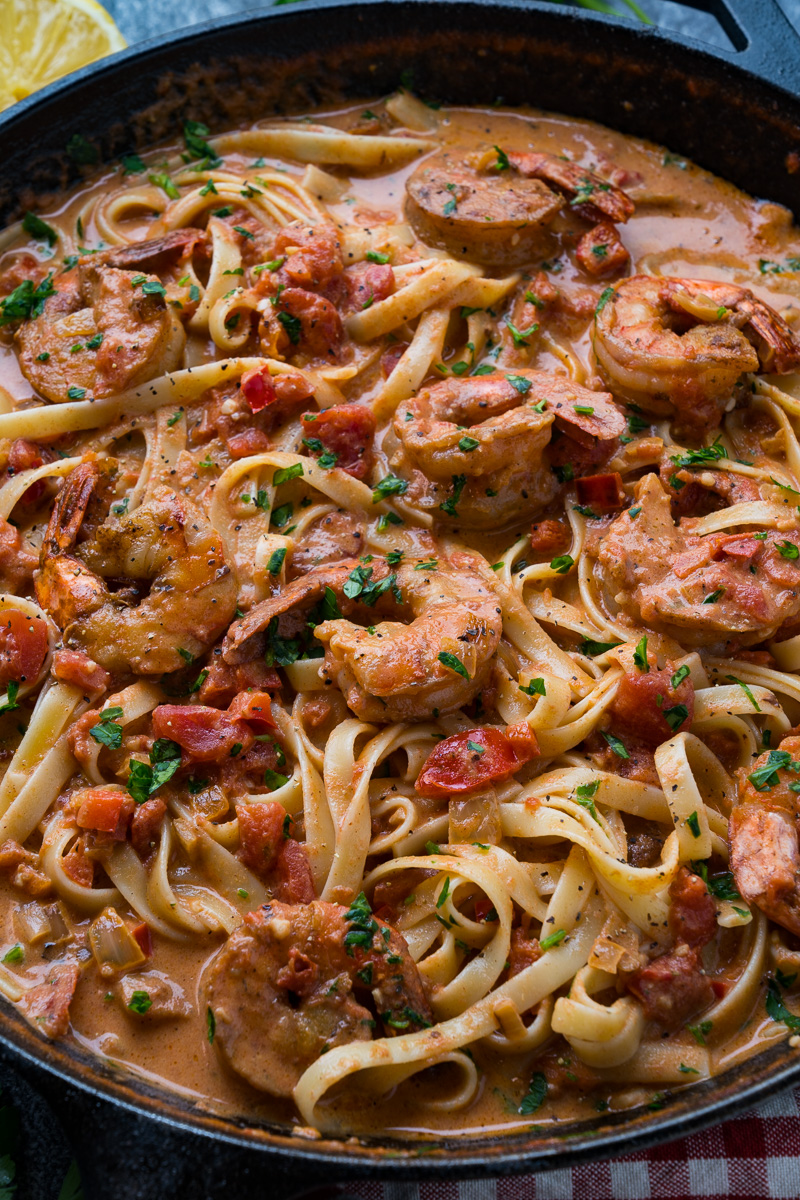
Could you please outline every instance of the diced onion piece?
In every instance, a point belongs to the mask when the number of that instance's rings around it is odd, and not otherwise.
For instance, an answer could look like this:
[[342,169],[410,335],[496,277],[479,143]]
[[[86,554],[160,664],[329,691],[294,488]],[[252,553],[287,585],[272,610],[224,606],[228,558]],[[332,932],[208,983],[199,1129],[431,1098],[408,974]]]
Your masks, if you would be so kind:
[[114,908],[107,907],[92,921],[89,930],[89,944],[102,976],[106,976],[138,968],[146,961],[144,953],[124,920]]
[[43,942],[55,943],[71,936],[58,904],[43,905],[36,900],[19,906],[14,913],[13,921],[15,934],[19,941],[34,946]]

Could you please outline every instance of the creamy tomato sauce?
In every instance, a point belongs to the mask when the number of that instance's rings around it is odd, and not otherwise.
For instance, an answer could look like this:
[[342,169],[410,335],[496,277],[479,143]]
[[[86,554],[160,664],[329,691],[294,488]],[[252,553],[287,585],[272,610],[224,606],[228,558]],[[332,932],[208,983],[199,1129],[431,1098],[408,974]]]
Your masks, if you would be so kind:
[[0,787],[1,990],[45,1036],[68,1039],[213,1111],[326,1132],[482,1135],[654,1104],[787,1036],[800,960],[796,811],[800,708],[800,236],[787,209],[746,195],[665,149],[591,124],[544,113],[431,108],[403,92],[385,102],[227,133],[188,123],[183,140],[119,164],[0,237],[0,739],[5,774]]

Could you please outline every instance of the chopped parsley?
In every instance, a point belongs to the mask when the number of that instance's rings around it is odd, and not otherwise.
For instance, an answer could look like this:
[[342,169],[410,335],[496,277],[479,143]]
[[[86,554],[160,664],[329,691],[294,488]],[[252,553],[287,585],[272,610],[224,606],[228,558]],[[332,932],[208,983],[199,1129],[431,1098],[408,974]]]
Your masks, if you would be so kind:
[[532,679],[528,685],[520,684],[518,689],[529,696],[538,695],[546,696],[546,690],[544,678],[540,678]]
[[764,765],[748,775],[748,779],[758,791],[767,791],[779,782],[778,769],[788,769],[792,762],[791,756],[787,750],[769,750],[767,759]]
[[671,678],[671,686],[673,690],[677,689],[682,682],[691,675],[690,669],[688,665],[684,664],[677,669]]
[[727,675],[726,680],[735,684],[742,688],[743,692],[757,713],[762,711],[753,694],[749,686],[733,675]]
[[680,467],[685,467],[705,464],[727,458],[727,451],[718,439],[712,446],[690,451],[680,455],[671,456],[670,461]]
[[293,479],[298,478],[303,476],[303,468],[302,464],[298,463],[288,467],[276,469],[273,475],[272,482],[273,486],[276,487]]
[[[509,318],[506,318],[505,324],[512,335],[514,346],[518,348],[528,346],[528,340],[539,328],[539,323],[533,323],[527,330],[519,330]],[[526,392],[530,386],[530,381],[526,381],[527,385]]]
[[269,559],[267,565],[267,571],[272,576],[277,576],[281,571],[287,552],[285,547],[274,550]]
[[7,688],[7,699],[0,707],[0,714],[15,710],[19,708],[17,701],[20,684],[16,681],[9,681]]
[[138,154],[133,153],[122,155],[119,160],[123,168],[123,175],[144,173],[146,169],[146,165]]
[[128,1009],[140,1015],[144,1015],[148,1012],[152,1005],[152,999],[148,992],[143,990],[134,990],[128,1003]]
[[530,390],[532,386],[531,380],[521,375],[509,375],[505,376],[506,381],[521,395],[526,395]]
[[345,915],[345,919],[350,923],[350,928],[344,939],[344,944],[348,955],[352,957],[356,946],[363,950],[367,950],[371,948],[374,935],[378,932],[379,927],[372,914],[371,908],[363,890],[352,903],[350,908]]
[[452,480],[453,488],[450,496],[439,505],[439,508],[450,516],[457,517],[458,513],[456,508],[466,484],[467,480],[465,475],[453,475]]
[[650,668],[647,653],[647,646],[648,640],[646,634],[639,642],[634,650],[633,659],[634,663],[638,669],[644,673],[649,672]]
[[608,287],[601,293],[595,311],[595,316],[598,316],[603,310],[611,298],[614,294],[614,287]]
[[775,979],[768,979],[765,1006],[767,1013],[774,1021],[786,1024],[788,1028],[795,1032],[800,1031],[800,1017],[790,1012],[783,1002],[778,984]]
[[377,503],[391,495],[403,495],[408,489],[408,482],[392,474],[388,474],[379,482],[373,490],[373,503]]
[[116,749],[120,748],[122,739],[122,727],[115,722],[123,715],[123,708],[116,706],[104,709],[100,714],[98,723],[90,731],[90,736],[97,742],[110,748]]
[[155,741],[150,752],[150,765],[131,758],[129,765],[129,775],[127,783],[127,789],[137,804],[142,804],[156,791],[173,776],[181,764],[181,748],[176,742],[162,738]]
[[697,1044],[702,1046],[706,1045],[706,1035],[713,1029],[713,1021],[706,1020],[693,1025],[686,1025],[686,1028],[692,1035]]
[[158,174],[148,174],[149,182],[155,186],[161,188],[169,198],[174,200],[180,198],[180,194],[179,190],[170,178],[168,174],[164,173]]
[[519,1107],[519,1113],[523,1115],[530,1115],[539,1109],[547,1096],[548,1088],[546,1077],[543,1072],[534,1072],[529,1088],[522,1100]]
[[55,244],[58,238],[57,232],[48,224],[34,213],[27,211],[22,221],[23,229],[33,237],[45,241],[51,246]]
[[438,660],[442,665],[458,674],[468,680],[471,678],[464,664],[453,654],[449,652],[440,652],[438,656]]
[[619,757],[626,760],[630,758],[629,754],[621,740],[612,734],[602,731],[602,735],[613,752]]
[[613,649],[622,644],[619,642],[602,642],[589,639],[584,639],[579,646],[579,652],[587,656],[595,657]]
[[7,296],[0,301],[0,327],[16,321],[35,319],[43,312],[46,299],[56,292],[52,283],[54,272],[50,272],[44,280],[34,287],[33,280],[25,280]]
[[687,706],[683,704],[679,704],[662,711],[663,715],[672,732],[675,733],[688,718],[689,714]]
[[545,951],[558,945],[565,940],[567,935],[565,929],[560,929],[555,931],[540,941],[540,950]]

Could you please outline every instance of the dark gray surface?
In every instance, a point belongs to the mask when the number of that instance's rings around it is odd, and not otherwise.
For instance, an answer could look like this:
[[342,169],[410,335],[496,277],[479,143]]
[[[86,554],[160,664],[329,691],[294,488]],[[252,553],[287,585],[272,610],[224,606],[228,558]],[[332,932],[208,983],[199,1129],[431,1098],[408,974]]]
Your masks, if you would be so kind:
[[[196,0],[188,5],[185,0],[104,0],[105,6],[114,17],[129,45],[197,22],[224,17],[247,10],[254,11],[272,6],[245,0]],[[641,9],[657,24],[669,29],[684,33],[715,45],[728,46],[729,41],[714,17],[691,9],[673,0],[640,0]],[[800,0],[778,0],[786,13],[800,29]],[[748,0],[738,0],[738,4],[745,8]],[[618,0],[619,11],[624,12],[624,4]]]

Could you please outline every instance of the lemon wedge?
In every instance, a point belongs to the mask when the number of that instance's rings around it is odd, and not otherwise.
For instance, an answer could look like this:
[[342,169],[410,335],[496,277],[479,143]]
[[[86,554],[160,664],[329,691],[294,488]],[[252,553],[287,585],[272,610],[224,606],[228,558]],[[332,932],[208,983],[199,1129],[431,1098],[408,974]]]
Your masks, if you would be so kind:
[[0,0],[0,111],[58,78],[106,55],[126,47],[126,42],[110,16],[96,0]]

